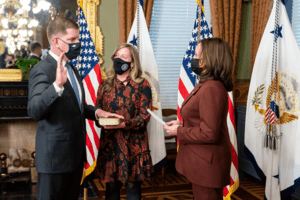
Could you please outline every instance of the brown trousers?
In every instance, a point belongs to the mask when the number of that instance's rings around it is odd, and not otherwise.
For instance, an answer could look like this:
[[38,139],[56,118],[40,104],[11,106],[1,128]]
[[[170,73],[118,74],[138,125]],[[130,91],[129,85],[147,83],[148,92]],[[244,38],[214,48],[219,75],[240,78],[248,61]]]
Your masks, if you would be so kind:
[[223,188],[211,188],[202,186],[192,183],[192,191],[193,189],[194,200],[222,200],[223,198]]

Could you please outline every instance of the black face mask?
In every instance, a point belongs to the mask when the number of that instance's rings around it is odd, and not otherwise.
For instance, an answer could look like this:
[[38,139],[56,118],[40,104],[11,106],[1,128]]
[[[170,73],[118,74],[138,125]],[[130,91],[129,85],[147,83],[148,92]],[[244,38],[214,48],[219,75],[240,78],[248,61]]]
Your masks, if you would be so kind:
[[67,44],[68,44],[69,48],[69,51],[65,53],[65,56],[70,60],[71,60],[77,57],[80,53],[81,48],[81,44],[80,42],[76,43],[67,43],[64,41],[60,39],[62,41]]
[[113,63],[114,69],[116,74],[120,75],[124,73],[125,72],[130,69],[130,64],[132,63],[128,62],[127,62],[119,58],[115,58],[114,61],[114,65]]
[[191,68],[193,72],[200,76],[201,72],[202,74],[203,68],[201,68],[203,67],[199,68],[199,59],[196,59],[192,58],[191,61]]

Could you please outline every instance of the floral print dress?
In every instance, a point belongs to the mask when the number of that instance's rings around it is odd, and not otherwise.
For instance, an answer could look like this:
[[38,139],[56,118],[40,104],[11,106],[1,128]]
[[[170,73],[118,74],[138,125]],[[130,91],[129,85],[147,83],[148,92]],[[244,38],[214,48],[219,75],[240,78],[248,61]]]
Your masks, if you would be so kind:
[[148,135],[146,127],[147,123],[150,119],[150,115],[146,110],[152,108],[152,99],[151,90],[149,82],[145,79],[139,83],[134,82],[129,76],[126,78],[127,83],[126,87],[118,78],[115,83],[115,87],[110,91],[103,94],[102,90],[106,82],[102,81],[98,88],[96,106],[106,111],[124,116],[124,120],[126,127],[123,129],[106,129],[102,128],[100,142],[99,153],[97,161],[97,168],[96,173],[105,183],[114,182],[117,180],[124,183],[128,182],[149,180],[151,175],[153,172],[153,167],[149,149],[148,139]]

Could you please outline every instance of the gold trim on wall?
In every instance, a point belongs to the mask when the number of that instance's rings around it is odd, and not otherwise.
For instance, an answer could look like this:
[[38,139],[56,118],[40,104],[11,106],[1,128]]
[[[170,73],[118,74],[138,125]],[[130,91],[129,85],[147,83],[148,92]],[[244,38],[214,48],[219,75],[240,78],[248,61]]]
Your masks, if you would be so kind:
[[80,4],[83,11],[85,15],[92,39],[94,43],[97,54],[99,58],[100,65],[103,64],[104,61],[102,57],[103,57],[103,52],[104,48],[103,41],[103,35],[98,24],[97,16],[98,12],[98,4],[99,6],[101,0],[80,0]]
[[22,81],[22,73],[21,69],[0,69],[0,82],[3,81]]

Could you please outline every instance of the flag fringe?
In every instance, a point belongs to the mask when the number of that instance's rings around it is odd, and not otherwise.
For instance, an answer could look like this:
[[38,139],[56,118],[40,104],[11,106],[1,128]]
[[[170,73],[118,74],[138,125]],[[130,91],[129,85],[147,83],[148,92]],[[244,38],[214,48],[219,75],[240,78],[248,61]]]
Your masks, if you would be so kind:
[[94,170],[96,166],[97,162],[97,159],[95,159],[95,160],[91,166],[87,169],[84,168],[83,171],[81,182],[82,183],[80,184],[81,186],[85,178],[86,177],[91,174]]
[[239,179],[237,179],[235,183],[231,186],[229,192],[226,196],[226,197],[223,198],[223,200],[231,200],[231,196],[239,187]]

